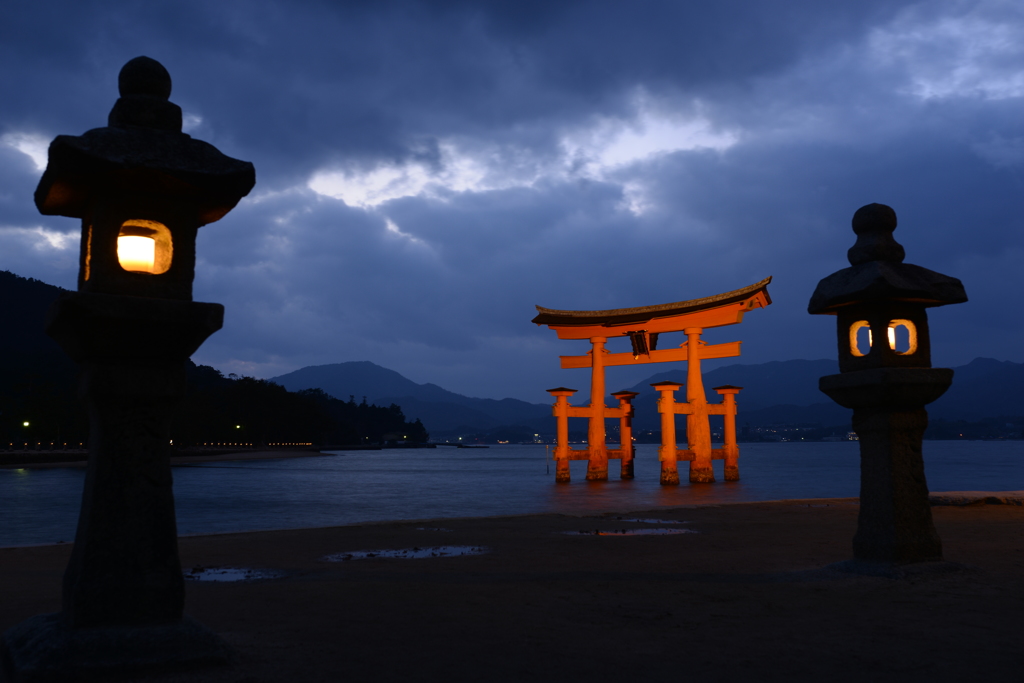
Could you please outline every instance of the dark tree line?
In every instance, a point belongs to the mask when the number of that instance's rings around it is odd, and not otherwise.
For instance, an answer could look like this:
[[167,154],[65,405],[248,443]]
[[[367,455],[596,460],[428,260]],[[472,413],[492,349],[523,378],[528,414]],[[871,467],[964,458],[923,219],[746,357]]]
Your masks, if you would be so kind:
[[408,422],[398,405],[384,407],[368,404],[365,399],[357,404],[352,396],[347,402],[330,396],[318,388],[292,392],[272,382],[248,377],[225,377],[212,367],[190,365],[188,394],[176,410],[172,428],[172,437],[176,446],[188,447],[208,443],[227,443],[238,442],[266,445],[285,443],[311,443],[321,445],[375,444],[396,441],[423,443],[429,438],[420,420]]
[[44,331],[46,314],[50,305],[64,290],[30,278],[23,278],[6,271],[0,271],[0,308],[4,322],[0,339],[0,448],[7,448],[12,443],[20,447],[26,443],[60,444],[67,442],[70,447],[84,441],[87,434],[87,418],[77,398],[77,366]]
[[[394,404],[384,407],[356,402],[352,396],[346,403],[318,389],[290,392],[281,386],[266,380],[226,377],[212,367],[194,365],[189,362],[187,396],[174,408],[171,434],[175,447],[184,448],[213,443],[245,443],[257,446],[300,443],[319,445],[382,444],[388,442],[424,443],[429,436],[419,420],[407,421],[400,407]],[[64,447],[73,448],[88,441],[88,419],[85,405],[78,397],[74,371],[69,377],[59,378],[27,370],[10,377],[0,395],[0,447],[35,448],[39,442],[44,449]]]
[[[176,445],[217,442],[243,442],[258,445],[274,443],[312,443],[320,445],[344,445],[390,441],[424,442],[428,437],[420,421],[408,423],[398,406],[381,407],[337,399],[317,390],[292,392],[262,379],[225,377],[213,368],[194,365],[190,360],[186,367],[188,385],[186,398],[176,407],[172,429]],[[73,448],[88,441],[88,418],[85,406],[78,396],[78,367],[44,331],[47,308],[66,290],[0,270],[0,309],[5,319],[0,339],[0,448],[23,448],[24,444]]]

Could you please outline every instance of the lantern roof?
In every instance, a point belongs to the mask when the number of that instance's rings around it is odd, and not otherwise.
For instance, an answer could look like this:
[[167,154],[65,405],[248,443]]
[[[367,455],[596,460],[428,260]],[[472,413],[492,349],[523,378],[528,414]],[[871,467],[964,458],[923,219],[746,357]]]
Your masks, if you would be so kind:
[[968,298],[960,280],[915,265],[902,263],[905,253],[903,247],[891,236],[897,225],[896,214],[890,207],[880,204],[870,204],[858,210],[853,217],[853,228],[858,237],[857,243],[847,252],[851,267],[836,272],[820,281],[807,307],[810,314],[830,314],[845,306],[860,303],[886,301],[900,301],[918,303],[925,308],[965,302]]
[[231,210],[255,185],[255,171],[252,164],[223,154],[213,146],[181,132],[181,109],[168,100],[171,90],[171,78],[161,63],[147,57],[138,57],[126,63],[119,76],[120,97],[109,114],[107,127],[92,129],[80,136],[57,136],[50,145],[48,166],[35,192],[35,202],[41,214],[83,217],[89,213],[92,202],[99,193],[120,192],[172,195],[197,201],[200,225],[218,220]]
[[766,288],[773,278],[769,277],[761,281],[743,288],[708,297],[665,304],[630,308],[588,311],[557,310],[536,306],[539,314],[531,321],[539,325],[559,326],[568,325],[592,326],[597,325],[621,325],[631,323],[641,323],[660,318],[674,317],[744,301],[762,293],[763,301],[757,302],[764,307],[772,302]]

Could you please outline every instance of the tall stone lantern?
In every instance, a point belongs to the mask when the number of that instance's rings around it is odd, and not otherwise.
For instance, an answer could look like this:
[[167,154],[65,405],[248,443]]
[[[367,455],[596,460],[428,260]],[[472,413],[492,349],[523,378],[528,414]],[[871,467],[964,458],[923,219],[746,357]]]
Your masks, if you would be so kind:
[[34,196],[40,213],[80,218],[82,226],[78,291],[64,295],[51,306],[46,330],[81,367],[80,392],[87,402],[90,419],[89,461],[74,548],[63,581],[62,613],[33,617],[4,634],[4,666],[12,680],[76,680],[83,675],[102,676],[124,671],[225,661],[227,648],[215,634],[183,615],[184,583],[179,559],[169,453],[170,411],[185,391],[185,363],[207,337],[222,327],[223,305],[192,302],[197,230],[227,214],[255,185],[253,164],[227,157],[212,146],[181,132],[182,110],[168,100],[172,82],[164,66],[147,56],[128,61],[119,74],[120,95],[105,126],[78,136],[58,136],[49,147],[49,162]]
[[932,368],[926,308],[965,302],[968,298],[959,280],[904,262],[905,250],[892,236],[897,224],[895,212],[888,206],[872,203],[857,210],[851,223],[858,239],[847,255],[852,266],[821,279],[809,303],[808,313],[836,315],[840,374],[821,377],[819,388],[840,405],[853,409],[853,426],[859,438],[861,461],[860,507],[857,531],[853,540],[854,560],[901,564],[942,559],[941,542],[933,525],[922,455],[922,439],[928,420],[924,406],[940,397],[952,383],[953,370]]

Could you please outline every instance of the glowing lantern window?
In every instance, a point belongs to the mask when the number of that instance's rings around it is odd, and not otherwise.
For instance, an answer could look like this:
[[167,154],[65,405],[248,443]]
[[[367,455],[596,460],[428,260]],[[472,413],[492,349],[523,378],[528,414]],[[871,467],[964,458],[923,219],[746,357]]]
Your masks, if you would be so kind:
[[895,319],[888,324],[889,347],[899,355],[909,355],[914,354],[917,350],[917,336],[915,324],[909,320],[903,319]]
[[134,219],[123,222],[117,241],[117,252],[119,265],[126,271],[151,274],[163,274],[170,268],[173,250],[170,231],[164,224],[155,221]]
[[[889,348],[898,355],[913,355],[917,350],[918,346],[916,328],[912,321],[904,319],[893,319],[887,326],[887,339]],[[868,321],[860,320],[851,325],[849,335],[850,352],[853,356],[862,357],[868,354],[873,344],[873,339]]]
[[[871,344],[871,335],[868,320],[861,320],[851,324],[849,335],[849,339],[850,351],[853,356],[861,357],[867,355],[870,350]],[[863,334],[860,330],[864,330]]]

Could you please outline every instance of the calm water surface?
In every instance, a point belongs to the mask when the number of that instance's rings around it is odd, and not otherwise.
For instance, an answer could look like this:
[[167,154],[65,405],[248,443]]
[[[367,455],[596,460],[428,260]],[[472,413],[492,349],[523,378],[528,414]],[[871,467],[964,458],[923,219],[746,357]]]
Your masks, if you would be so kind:
[[[612,479],[604,483],[585,483],[585,461],[571,462],[573,483],[555,486],[553,464],[546,460],[544,446],[495,446],[488,449],[459,449],[451,448],[340,452],[329,456],[279,460],[223,462],[173,468],[179,533],[188,534],[325,526],[375,521],[556,512],[576,514],[617,510],[640,510],[693,504],[805,498],[858,496],[859,479],[858,446],[857,442],[741,444],[740,482],[722,482],[722,461],[715,461],[717,484],[662,487],[658,484],[657,445],[639,445],[634,481],[617,480],[618,461],[611,462]],[[40,470],[0,470],[0,547],[73,540],[85,473],[83,468]],[[931,490],[1024,490],[1024,442],[968,442],[936,441],[925,443],[926,473]]]

